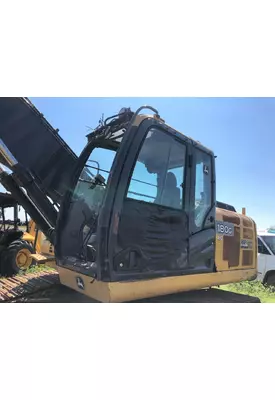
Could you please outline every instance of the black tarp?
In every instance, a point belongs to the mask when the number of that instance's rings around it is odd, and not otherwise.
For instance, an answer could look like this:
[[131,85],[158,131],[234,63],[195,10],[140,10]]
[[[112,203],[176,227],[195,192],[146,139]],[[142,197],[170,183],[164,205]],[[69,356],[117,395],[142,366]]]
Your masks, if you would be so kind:
[[[21,164],[31,172],[35,178],[38,185],[52,200],[59,203],[61,197],[64,193],[73,168],[76,162],[77,157],[67,144],[64,142],[58,133],[27,98],[8,98],[0,97],[0,137],[17,160]],[[0,162],[6,166],[5,160],[0,156]]]

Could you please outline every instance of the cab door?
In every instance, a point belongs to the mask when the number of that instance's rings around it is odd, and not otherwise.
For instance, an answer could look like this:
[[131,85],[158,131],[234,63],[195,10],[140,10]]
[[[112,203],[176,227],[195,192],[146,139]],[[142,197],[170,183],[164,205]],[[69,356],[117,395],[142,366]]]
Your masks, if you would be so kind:
[[109,249],[108,257],[111,262],[113,276],[115,280],[132,279],[180,274],[189,267],[189,225],[190,171],[188,160],[190,150],[188,140],[167,129],[151,120],[147,120],[142,123],[133,141],[120,178],[121,188],[117,191],[110,230]]
[[190,268],[194,271],[214,272],[215,264],[215,238],[216,234],[215,230],[216,210],[216,206],[215,201],[216,197],[215,188],[215,171],[214,158],[212,152],[208,151],[200,146],[197,145],[192,147],[192,164],[190,202]]
[[[140,126],[138,134],[133,142],[121,176],[121,181],[126,188],[117,192],[110,231],[109,249],[108,258],[113,262],[111,266],[114,280],[132,279],[144,279],[153,277],[212,272],[214,263],[215,215],[211,185],[213,184],[211,162],[211,155],[207,162],[197,161],[204,169],[203,179],[207,182],[202,188],[210,187],[210,194],[206,200],[211,203],[203,203],[200,225],[196,229],[196,238],[192,238],[193,234],[192,229],[194,224],[195,192],[193,181],[193,173],[196,163],[196,159],[193,152],[194,144],[189,138],[179,134],[169,127],[147,121]],[[201,255],[197,256],[197,249]]]

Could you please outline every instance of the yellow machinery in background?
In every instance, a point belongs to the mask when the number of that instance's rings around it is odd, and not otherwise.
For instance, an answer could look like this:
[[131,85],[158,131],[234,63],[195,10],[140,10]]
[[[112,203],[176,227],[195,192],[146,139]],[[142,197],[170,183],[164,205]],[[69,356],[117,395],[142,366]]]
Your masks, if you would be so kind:
[[[17,202],[10,193],[0,193],[1,224],[0,235],[0,276],[10,276],[19,272],[24,271],[36,263],[33,258],[33,254],[36,253],[35,255],[44,258],[46,257],[49,265],[54,258],[53,246],[41,231],[37,229],[36,225],[33,220],[28,221],[27,216],[25,221],[21,222],[18,217],[18,210],[19,206]],[[14,212],[13,213],[12,219],[6,219],[6,213],[7,209]]]
[[[28,224],[29,226],[28,232],[25,232],[23,236],[24,240],[28,241],[28,242],[32,243],[33,247],[35,245],[36,254],[40,255],[47,258],[47,265],[51,265],[54,260],[54,247],[51,243],[46,237],[43,233],[43,232],[38,229],[34,221],[30,220]],[[39,261],[39,257],[37,257],[37,261]]]

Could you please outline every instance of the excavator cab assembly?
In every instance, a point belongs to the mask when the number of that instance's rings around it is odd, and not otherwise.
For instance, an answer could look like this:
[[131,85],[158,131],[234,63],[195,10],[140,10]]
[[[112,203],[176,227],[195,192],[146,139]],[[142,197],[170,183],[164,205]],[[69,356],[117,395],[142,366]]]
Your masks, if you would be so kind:
[[[2,170],[0,180],[3,186],[12,193],[55,247],[55,255],[61,283],[100,301],[129,301],[255,278],[257,269],[257,243],[256,226],[253,220],[244,215],[237,214],[233,207],[216,202],[215,157],[213,152],[198,142],[180,133],[165,123],[153,107],[145,106],[134,112],[127,108],[101,122],[97,128],[87,136],[88,142],[78,159],[28,99],[11,99],[0,99],[0,162],[10,169],[10,173]],[[28,141],[32,155],[29,160],[16,138],[21,138],[22,143]],[[43,137],[44,149],[38,146],[38,137]]]
[[[157,115],[149,116],[134,114],[128,110],[107,121],[88,137],[88,144],[78,160],[78,166],[62,206],[57,227],[56,255],[60,265],[103,281],[131,281],[214,271],[215,237],[215,181],[214,156],[212,152],[167,126]],[[98,161],[99,167],[89,162],[90,159]],[[101,166],[103,162],[110,168]]]
[[88,136],[88,144],[80,156],[68,190],[62,204],[56,230],[56,253],[61,282],[77,290],[83,291],[89,295],[113,301],[201,288],[255,277],[257,264],[256,225],[250,218],[238,214],[223,203],[216,203],[215,158],[213,152],[192,139],[178,132],[166,124],[154,108],[143,107],[153,111],[153,115],[141,115],[142,108],[135,113],[127,109],[106,121]]

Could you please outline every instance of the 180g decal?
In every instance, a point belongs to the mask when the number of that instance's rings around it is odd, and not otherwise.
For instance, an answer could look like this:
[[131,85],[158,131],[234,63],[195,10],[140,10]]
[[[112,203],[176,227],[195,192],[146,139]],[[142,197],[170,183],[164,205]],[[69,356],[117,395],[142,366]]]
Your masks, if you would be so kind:
[[229,236],[234,236],[234,224],[222,221],[216,221],[216,232],[218,235]]

